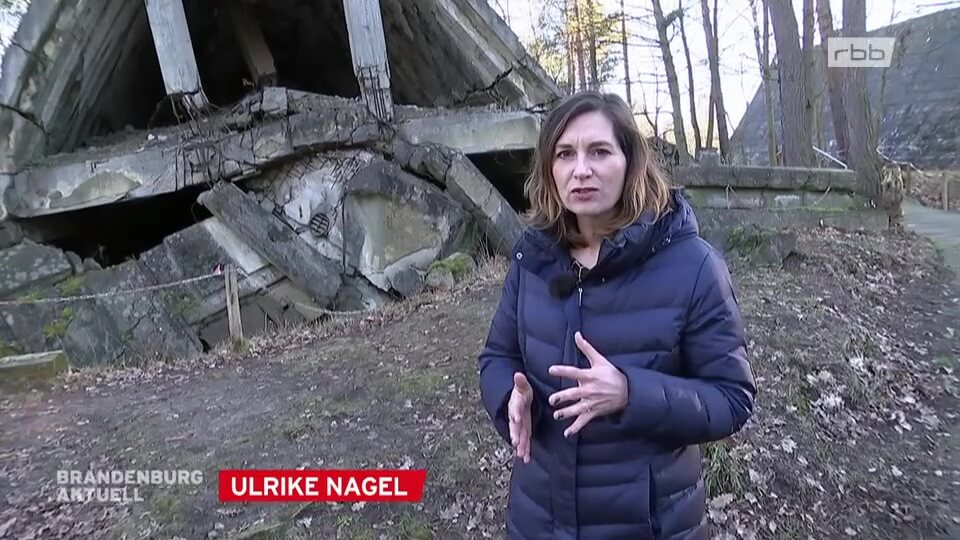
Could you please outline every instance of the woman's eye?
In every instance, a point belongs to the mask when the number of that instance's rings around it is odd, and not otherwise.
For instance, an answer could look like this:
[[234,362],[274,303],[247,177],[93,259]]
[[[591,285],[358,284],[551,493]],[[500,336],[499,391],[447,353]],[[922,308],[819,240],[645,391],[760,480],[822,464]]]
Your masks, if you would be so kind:
[[610,154],[609,150],[605,148],[598,148],[593,150],[596,155],[602,155],[604,156]]
[[567,158],[571,156],[571,152],[568,150],[563,150],[557,153],[557,158],[563,158],[563,159]]

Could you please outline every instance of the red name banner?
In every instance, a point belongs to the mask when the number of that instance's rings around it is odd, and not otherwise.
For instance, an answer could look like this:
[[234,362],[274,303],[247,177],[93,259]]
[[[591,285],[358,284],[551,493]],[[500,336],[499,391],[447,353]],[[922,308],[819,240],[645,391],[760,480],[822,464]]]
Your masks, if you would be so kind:
[[219,501],[227,502],[419,502],[422,498],[426,477],[426,470],[220,470],[219,475]]

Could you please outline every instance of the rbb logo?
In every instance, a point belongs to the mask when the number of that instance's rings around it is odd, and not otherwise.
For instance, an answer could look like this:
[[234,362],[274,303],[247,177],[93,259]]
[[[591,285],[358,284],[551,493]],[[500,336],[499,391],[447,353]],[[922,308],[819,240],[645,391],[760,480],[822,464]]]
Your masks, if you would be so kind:
[[833,37],[828,39],[828,67],[889,67],[892,62],[893,51],[895,43],[895,38],[863,38]]

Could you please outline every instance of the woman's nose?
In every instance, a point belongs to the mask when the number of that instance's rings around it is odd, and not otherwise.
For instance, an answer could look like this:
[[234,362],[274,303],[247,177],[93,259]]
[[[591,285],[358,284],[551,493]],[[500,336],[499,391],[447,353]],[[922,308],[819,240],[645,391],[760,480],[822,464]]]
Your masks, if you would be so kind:
[[576,159],[576,163],[574,171],[574,177],[579,178],[587,178],[592,174],[592,170],[586,158],[582,156],[578,156]]

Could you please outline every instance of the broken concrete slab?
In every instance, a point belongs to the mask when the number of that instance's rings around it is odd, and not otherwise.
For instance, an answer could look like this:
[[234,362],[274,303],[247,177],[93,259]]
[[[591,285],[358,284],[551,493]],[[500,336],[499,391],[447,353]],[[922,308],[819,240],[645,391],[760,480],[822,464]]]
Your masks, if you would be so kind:
[[359,170],[349,179],[343,204],[346,217],[345,235],[347,249],[346,256],[350,264],[355,266],[361,274],[382,290],[395,290],[406,296],[417,293],[422,285],[422,276],[416,276],[407,269],[414,268],[423,273],[432,261],[459,247],[467,228],[466,215],[458,202],[436,187],[404,171],[395,163],[375,159]]
[[454,157],[446,176],[446,184],[449,192],[474,215],[496,252],[507,255],[522,235],[523,226],[516,212],[488,179],[462,154],[457,153]]
[[0,223],[4,222],[8,217],[7,205],[6,200],[9,189],[13,182],[13,175],[0,172]]
[[[334,301],[332,309],[339,311],[354,311],[379,309],[393,302],[392,298],[362,277],[346,276],[344,280],[344,284]],[[308,309],[305,315],[310,313]]]
[[38,283],[52,283],[70,274],[72,270],[70,262],[63,252],[55,248],[35,243],[30,240],[25,240],[19,244],[0,251],[0,298],[7,297]]
[[473,217],[498,253],[507,254],[522,234],[523,226],[516,212],[496,188],[464,154],[453,149],[436,144],[413,145],[407,141],[396,138],[385,145],[385,151],[391,154],[401,166],[418,174],[427,175],[437,180]]
[[398,137],[384,145],[384,151],[392,155],[395,161],[405,169],[435,183],[441,187],[446,189],[446,178],[454,157],[454,151],[450,148],[443,145],[434,143],[414,144]]
[[93,365],[107,363],[137,364],[159,358],[190,358],[202,351],[201,344],[185,321],[170,309],[168,299],[163,290],[146,291],[142,289],[156,284],[151,273],[140,262],[135,260],[102,270],[85,273],[81,290],[90,294],[104,293],[91,304],[87,302],[80,304],[67,323],[61,341],[74,365]]
[[[244,185],[263,208],[282,221],[305,241],[324,256],[340,263],[341,271],[352,274],[356,266],[345,258],[342,224],[344,216],[343,198],[346,184],[355,173],[377,157],[372,152],[357,149],[331,151],[309,155],[266,170],[263,174],[245,181]],[[316,225],[327,223],[327,230],[311,226],[311,221]]]
[[54,377],[68,368],[67,356],[63,350],[56,350],[22,355],[0,357],[0,382],[12,382],[26,380],[33,380],[48,379]]
[[[14,297],[10,298],[17,303],[0,306],[0,315],[11,338],[9,343],[24,352],[35,352],[61,347],[60,341],[81,305],[86,303],[77,304],[70,302],[42,302],[37,300],[57,298],[63,296],[57,287],[47,284],[37,284],[21,291]],[[4,332],[0,329],[0,339]]]
[[781,190],[799,190],[821,192],[857,192],[857,179],[854,171],[835,169],[821,169],[790,167],[771,167],[731,165],[719,166],[687,166],[674,168],[672,178],[675,183],[688,188],[701,187],[708,187]]
[[531,150],[535,148],[539,137],[540,121],[539,116],[525,111],[503,111],[486,109],[420,110],[407,109],[403,113],[405,118],[399,119],[399,135],[413,144],[432,143],[441,144],[467,154],[471,154],[515,150]]
[[[241,273],[238,282],[238,294],[242,299],[283,279],[283,275],[257,253],[216,217],[212,217],[165,238],[162,243],[141,255],[140,260],[156,282],[174,282],[212,273],[219,266],[222,270],[229,263],[235,264]],[[185,284],[165,291],[172,311],[181,316],[189,325],[197,325],[207,318],[224,310],[224,279],[213,278]]]
[[[140,141],[138,145],[122,144],[67,156],[57,156],[22,171],[12,177],[12,183],[0,196],[5,197],[6,209],[13,216],[24,218],[51,214],[173,192],[186,187],[217,180],[227,180],[261,171],[271,163],[300,152],[373,143],[380,138],[380,124],[359,104],[340,99],[335,108],[305,111],[291,116],[258,124],[251,118],[245,130],[236,133],[220,129],[214,121],[208,121],[203,129],[208,135],[190,138],[176,137]],[[281,101],[272,91],[269,99]],[[281,105],[268,103],[269,108]]]
[[212,189],[201,194],[198,200],[244,241],[299,287],[308,292],[315,301],[324,306],[328,305],[342,284],[339,266],[336,262],[326,258],[300,239],[291,229],[269,212],[262,208],[254,198],[246,194],[233,184],[221,183]]
[[[470,78],[460,77],[466,88],[453,92],[453,103],[466,104],[480,104],[494,102],[505,102],[524,107],[534,106],[556,99],[564,93],[526,51],[514,33],[487,3],[470,0],[434,0],[428,9],[442,33],[442,41],[453,46],[432,52],[438,60],[448,55],[460,58],[465,65],[461,68],[470,73]],[[389,13],[395,9],[405,13],[403,0],[392,0],[384,3],[385,19],[395,20]],[[440,69],[434,78],[453,77],[454,70]],[[387,40],[394,44],[402,37],[390,32]],[[446,88],[456,88],[456,83],[448,83]],[[414,24],[407,27],[420,28]]]
[[9,221],[4,221],[0,217],[0,251],[14,246],[24,240],[24,235],[20,226],[13,222]]
[[0,315],[0,357],[21,354],[26,350],[18,343],[13,333],[8,326],[4,317]]
[[265,209],[280,217],[302,239],[327,257],[338,262],[345,274],[359,273],[384,292],[395,288],[391,278],[403,275],[402,268],[413,266],[424,271],[433,260],[456,248],[465,238],[469,220],[460,203],[433,183],[403,170],[399,164],[387,161],[371,152],[363,150],[342,150],[313,155],[269,171],[259,179],[251,179],[247,184]]
[[[142,62],[142,55],[128,52],[150,47],[153,36],[143,3],[124,0],[102,0],[78,5],[63,1],[31,2],[4,58],[0,83],[0,103],[9,106],[0,110],[0,158],[3,170],[14,171],[50,151],[73,151],[106,124],[110,129],[145,120],[133,118],[155,102],[136,82],[157,74],[157,63]],[[510,29],[486,3],[469,0],[425,0],[412,10],[404,0],[381,0],[377,3],[382,16],[387,57],[378,63],[389,64],[391,93],[404,102],[425,106],[440,104],[503,104],[513,107],[529,107],[551,102],[564,93],[527,52]],[[356,84],[352,66],[308,58],[315,42],[308,42],[303,53],[285,51],[276,61],[288,65],[300,85],[316,78],[339,94]],[[278,35],[288,24],[303,24],[346,38],[346,28],[336,28],[335,20],[345,21],[343,2],[328,2],[306,11],[280,10],[258,19],[266,34]],[[218,42],[233,38],[234,29],[229,24],[210,29],[215,33],[199,37]],[[227,76],[214,65],[210,77]],[[214,16],[200,11],[187,18]],[[349,51],[327,50],[336,57]],[[169,54],[160,65],[170,67]]]

